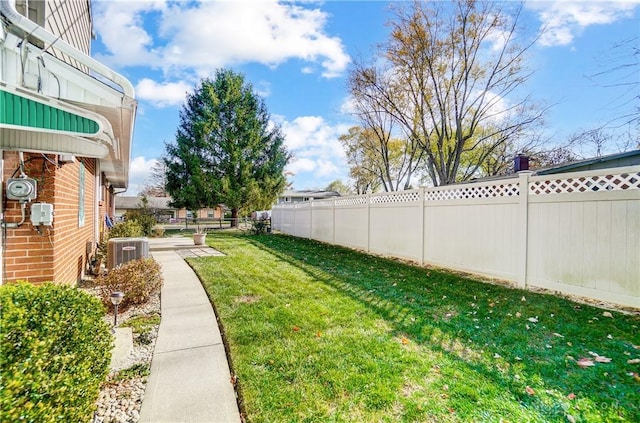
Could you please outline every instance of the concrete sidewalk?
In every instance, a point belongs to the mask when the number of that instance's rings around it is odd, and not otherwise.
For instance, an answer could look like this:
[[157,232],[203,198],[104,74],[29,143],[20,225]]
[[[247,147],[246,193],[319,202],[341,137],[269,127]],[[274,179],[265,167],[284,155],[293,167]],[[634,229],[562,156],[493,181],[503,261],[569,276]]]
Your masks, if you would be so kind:
[[167,423],[174,422],[241,422],[224,346],[212,307],[200,282],[193,271],[175,250],[155,248],[151,239],[150,248],[153,258],[161,264],[163,270],[164,284],[161,294],[161,320],[150,372],[140,414],[139,422]]

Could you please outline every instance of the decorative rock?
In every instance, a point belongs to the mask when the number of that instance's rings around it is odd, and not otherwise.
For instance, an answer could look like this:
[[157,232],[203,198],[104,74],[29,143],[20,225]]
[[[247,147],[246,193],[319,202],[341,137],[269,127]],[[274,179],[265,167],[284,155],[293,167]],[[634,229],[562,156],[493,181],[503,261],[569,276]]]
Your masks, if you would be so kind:
[[[117,380],[118,371],[112,371],[109,375],[107,380],[102,387],[96,403],[97,407],[92,423],[136,423],[139,419],[139,414],[146,387],[147,377]],[[136,364],[150,365],[158,332],[158,325],[151,330],[148,338],[151,342],[143,344],[134,341],[134,345],[127,356],[121,363],[120,369],[126,369]],[[133,316],[138,315],[155,313],[160,314],[160,297],[158,293],[148,303],[138,307],[133,307],[118,315],[118,321],[124,322]],[[112,323],[112,316],[106,316],[105,321]]]

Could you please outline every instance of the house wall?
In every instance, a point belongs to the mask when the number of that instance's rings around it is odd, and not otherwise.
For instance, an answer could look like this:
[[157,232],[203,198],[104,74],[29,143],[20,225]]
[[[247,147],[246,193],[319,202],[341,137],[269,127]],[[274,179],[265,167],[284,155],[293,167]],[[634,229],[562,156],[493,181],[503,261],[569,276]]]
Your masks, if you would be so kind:
[[[55,165],[56,155],[46,155],[53,163],[43,160],[41,154],[25,154],[25,174],[38,180],[38,196],[35,202],[44,202],[53,204],[54,210],[53,226],[49,227],[39,227],[39,233],[30,221],[30,204],[27,204],[27,217],[25,223],[18,228],[6,230],[4,260],[5,282],[24,280],[35,283],[50,281],[58,283],[75,284],[81,277],[86,267],[88,258],[87,243],[95,244],[96,218],[95,185],[96,159],[79,158],[76,163],[67,163],[59,167]],[[10,178],[18,167],[18,152],[4,152],[4,179]],[[21,213],[19,202],[5,199],[5,222],[19,222]],[[80,216],[80,212],[83,208],[84,224]]]
[[[63,0],[49,0],[45,2],[46,8],[45,29],[54,34],[60,36],[65,41],[84,53],[90,55],[91,31],[91,18],[89,0],[77,0],[73,1]],[[54,56],[75,67],[87,71],[86,67],[83,66],[74,59],[56,49],[55,46],[50,51]]]
[[[218,219],[224,217],[222,213],[222,209],[218,207],[214,209],[202,209],[197,211],[197,217],[201,219]],[[187,217],[187,209],[179,209],[176,214],[176,218],[183,219]],[[209,216],[209,211],[213,211],[213,217]]]
[[542,288],[563,293],[640,308],[640,172],[640,166],[628,167],[544,176],[533,176],[523,172],[516,178],[485,182],[363,196],[341,197],[335,199],[275,206],[272,211],[272,227],[285,233],[358,249],[373,253],[407,259],[415,262],[464,271],[511,282],[522,288]]

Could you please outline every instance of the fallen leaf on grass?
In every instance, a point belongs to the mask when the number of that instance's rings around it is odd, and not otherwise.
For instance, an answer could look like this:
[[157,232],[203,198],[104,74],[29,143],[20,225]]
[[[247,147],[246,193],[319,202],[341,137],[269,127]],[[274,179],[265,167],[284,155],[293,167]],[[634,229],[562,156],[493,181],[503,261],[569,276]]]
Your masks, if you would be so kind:
[[409,344],[409,339],[405,338],[407,337],[402,337],[401,342],[404,346],[405,345]]
[[518,318],[522,317],[521,316],[521,313],[520,312],[516,312],[515,316]]
[[534,323],[538,323],[538,318],[536,317],[531,317],[527,319],[529,320],[527,321]]
[[611,362],[611,358],[610,358],[603,356],[597,356],[596,358],[595,356],[595,361],[601,363],[607,363]]
[[576,423],[576,419],[572,415],[568,414],[566,416],[568,422],[571,423]]
[[530,386],[526,386],[525,390],[527,394],[531,395],[535,395],[535,391]]
[[576,398],[576,396],[573,392],[567,395],[567,399],[572,400]]
[[630,359],[626,361],[628,362],[626,363],[631,364],[636,364],[640,363],[640,359]]
[[553,335],[557,337],[564,338],[564,336],[558,333],[555,333],[554,331]]
[[611,313],[607,311],[606,311],[601,314],[605,317],[613,318],[613,317],[612,313]]
[[316,337],[321,337],[322,335],[322,334],[319,330],[316,334]]
[[296,326],[293,326],[292,330],[295,332],[301,331],[300,330],[300,328]]
[[592,359],[588,358],[582,358],[578,360],[577,361],[577,365],[582,368],[591,367],[589,366],[594,366],[595,364]]

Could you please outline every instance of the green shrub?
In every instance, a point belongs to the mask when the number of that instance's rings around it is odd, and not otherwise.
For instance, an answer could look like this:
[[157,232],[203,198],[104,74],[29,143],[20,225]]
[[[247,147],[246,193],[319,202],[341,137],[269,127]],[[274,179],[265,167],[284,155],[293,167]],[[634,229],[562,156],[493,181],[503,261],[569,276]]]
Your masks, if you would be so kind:
[[157,223],[156,218],[145,210],[141,211],[130,211],[126,213],[126,220],[132,222],[136,222],[141,228],[142,236],[151,236],[153,232],[153,228]]
[[25,283],[0,286],[0,422],[90,422],[101,383],[106,379],[111,354],[112,338],[108,325],[102,320],[106,311],[98,299],[73,287],[48,284],[37,286]]
[[131,306],[145,303],[150,299],[151,295],[159,291],[163,282],[161,274],[160,265],[150,257],[149,259],[144,259],[129,261],[111,270],[105,275],[99,276],[96,281],[102,302],[108,307],[112,307],[110,299],[111,292],[120,291],[124,293],[124,297],[119,307],[123,310]]
[[125,220],[127,221],[117,223],[114,227],[109,230],[108,235],[108,239],[114,238],[125,237],[140,237],[144,236],[143,228],[138,221],[134,220]]
[[259,235],[263,234],[269,230],[270,226],[269,221],[267,220],[262,219],[260,220],[253,220],[252,223],[252,228],[251,230],[253,234]]

